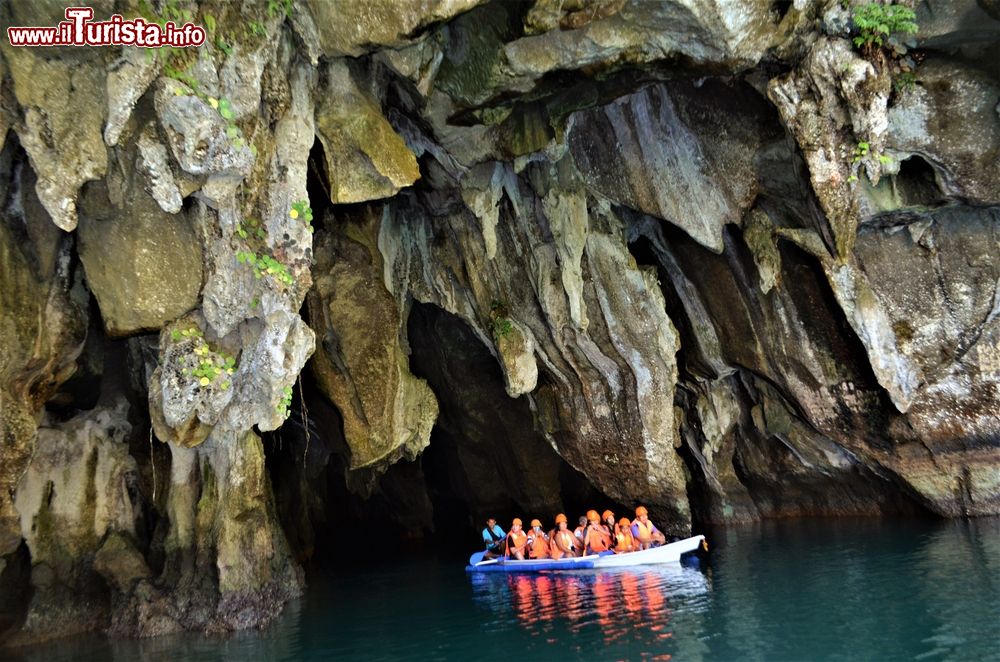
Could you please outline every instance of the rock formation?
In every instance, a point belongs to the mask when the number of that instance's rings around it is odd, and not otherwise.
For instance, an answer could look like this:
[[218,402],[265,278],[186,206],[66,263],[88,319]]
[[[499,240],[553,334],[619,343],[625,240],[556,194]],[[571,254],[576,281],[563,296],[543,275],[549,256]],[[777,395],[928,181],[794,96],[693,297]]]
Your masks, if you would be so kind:
[[[205,26],[206,44],[186,49],[0,47],[0,577],[0,643],[17,644],[89,630],[141,637],[182,630],[223,631],[264,625],[304,587],[300,562],[321,553],[329,524],[384,519],[409,538],[448,527],[471,530],[485,514],[551,516],[596,501],[627,509],[644,502],[661,526],[680,535],[695,526],[784,516],[922,513],[950,517],[1000,514],[1000,20],[994,2],[919,2],[913,71],[902,71],[894,53],[857,49],[851,15],[860,2],[579,0],[387,2],[130,0],[94,3],[97,20],[113,13]],[[0,6],[4,25],[55,25],[61,5],[15,1]]]

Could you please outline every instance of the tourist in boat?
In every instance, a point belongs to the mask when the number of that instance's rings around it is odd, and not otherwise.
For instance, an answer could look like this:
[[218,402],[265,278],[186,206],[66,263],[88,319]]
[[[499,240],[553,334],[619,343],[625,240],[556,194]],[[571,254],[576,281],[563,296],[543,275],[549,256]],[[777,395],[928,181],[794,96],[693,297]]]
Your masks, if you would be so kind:
[[514,518],[512,522],[511,529],[505,540],[505,557],[520,560],[524,560],[528,542],[528,538],[526,534],[522,529],[522,522],[520,518]]
[[550,537],[550,554],[552,559],[570,558],[579,556],[579,551],[583,543],[568,529],[568,521],[566,515],[561,513],[555,517],[556,527]]
[[482,537],[486,547],[484,559],[489,559],[496,558],[503,553],[502,545],[506,535],[502,528],[498,525],[495,519],[491,517],[487,519],[486,526],[482,532]]
[[548,537],[542,529],[541,521],[537,519],[533,519],[531,523],[531,529],[527,535],[528,552],[529,558],[536,559],[542,559],[549,558],[550,554],[550,549]]
[[588,523],[584,538],[584,555],[591,554],[595,554],[609,550],[611,546],[611,534],[609,530],[600,523],[599,517],[596,511],[591,510],[587,512]]
[[582,549],[585,532],[587,527],[588,521],[586,516],[580,516],[578,522],[578,527],[574,530],[574,534],[576,538],[580,541],[579,547]]
[[647,549],[664,544],[666,541],[664,534],[659,531],[649,519],[647,509],[643,506],[636,507],[636,519],[632,522],[631,529],[632,537],[636,541],[638,549]]
[[610,509],[603,511],[601,518],[601,522],[612,536],[614,535],[617,526],[614,513]]
[[628,518],[622,517],[616,526],[615,533],[615,539],[616,543],[614,549],[615,553],[624,553],[637,550],[636,549],[630,526],[630,522]]

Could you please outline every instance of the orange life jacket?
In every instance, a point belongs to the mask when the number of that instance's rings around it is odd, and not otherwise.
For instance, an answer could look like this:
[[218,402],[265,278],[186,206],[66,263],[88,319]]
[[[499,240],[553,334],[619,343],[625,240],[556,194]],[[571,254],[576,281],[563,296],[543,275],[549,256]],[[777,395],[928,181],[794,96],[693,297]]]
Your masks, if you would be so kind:
[[638,540],[641,542],[648,542],[652,537],[654,528],[652,522],[648,520],[644,525],[639,519],[634,519],[632,524],[637,526],[638,532]]
[[573,533],[568,530],[562,531],[557,530],[551,537],[550,548],[551,558],[555,559],[559,559],[567,554],[561,549],[557,543],[561,543],[563,547],[572,550],[576,550],[577,539]]
[[614,549],[615,553],[621,553],[633,551],[634,542],[629,528],[625,528],[617,527],[615,538],[617,543]]
[[532,541],[528,550],[530,559],[539,559],[548,558],[550,554],[549,543],[545,538],[543,532],[539,531],[532,533]]
[[508,533],[506,541],[507,545],[506,556],[508,557],[512,556],[512,552],[515,550],[523,552],[527,542],[527,536],[523,530],[517,533],[512,531]]
[[596,528],[588,528],[586,534],[585,547],[594,553],[606,551],[611,548],[611,536],[606,527],[600,525]]

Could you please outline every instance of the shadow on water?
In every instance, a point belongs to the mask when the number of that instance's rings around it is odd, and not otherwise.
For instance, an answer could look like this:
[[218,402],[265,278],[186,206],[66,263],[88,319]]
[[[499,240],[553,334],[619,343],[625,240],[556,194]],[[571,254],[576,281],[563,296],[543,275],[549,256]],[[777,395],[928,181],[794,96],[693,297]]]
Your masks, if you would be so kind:
[[96,636],[73,638],[25,650],[0,652],[2,659],[53,662],[64,660],[249,660],[410,659],[455,660],[532,655],[541,659],[666,660],[1000,660],[1000,518],[965,521],[893,520],[798,520],[714,530],[710,563],[701,569],[671,566],[530,575],[467,575],[460,561],[410,556],[376,564],[332,566],[312,576],[307,596],[289,608],[269,629],[213,638],[184,635],[141,641],[108,642]]

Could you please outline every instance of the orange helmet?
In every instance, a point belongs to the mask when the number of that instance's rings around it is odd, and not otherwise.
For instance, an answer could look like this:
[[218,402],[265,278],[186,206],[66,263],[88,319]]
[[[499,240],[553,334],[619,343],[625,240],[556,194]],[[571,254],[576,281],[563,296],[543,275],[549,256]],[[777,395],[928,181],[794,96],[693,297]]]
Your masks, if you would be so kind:
[[565,514],[560,513],[556,516],[555,520],[555,524],[564,523],[569,523]]
[[647,509],[643,506],[638,506],[635,511],[637,517],[645,515],[649,515]]
[[598,521],[599,519],[598,513],[594,510],[589,510],[586,516],[589,521]]
[[605,510],[602,515],[602,521],[614,516],[614,513],[610,510]]
[[521,526],[523,521],[519,518],[514,518],[512,522],[512,527],[515,526]]
[[619,526],[621,526],[625,527],[629,526],[630,522],[628,519],[623,517],[619,522]]
[[540,527],[542,526],[540,520],[534,518],[531,522],[531,527]]

